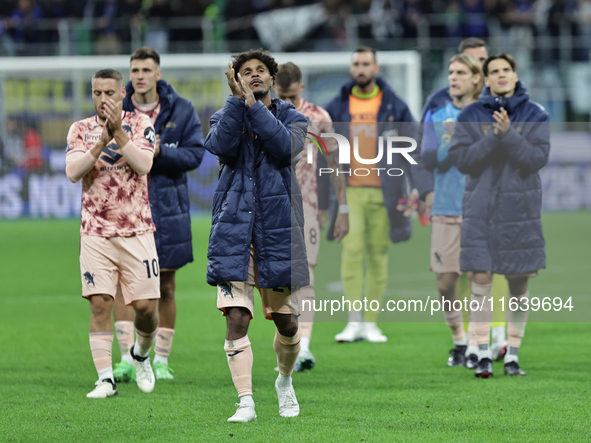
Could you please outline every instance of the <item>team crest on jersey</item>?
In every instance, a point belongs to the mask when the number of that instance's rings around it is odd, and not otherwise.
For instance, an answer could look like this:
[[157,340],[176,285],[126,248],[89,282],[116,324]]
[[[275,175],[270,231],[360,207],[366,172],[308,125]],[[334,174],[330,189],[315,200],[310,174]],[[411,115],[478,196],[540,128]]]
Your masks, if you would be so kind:
[[151,127],[149,127],[145,129],[144,134],[145,139],[151,143],[153,145],[154,145],[156,141],[155,132],[153,128]]
[[480,124],[481,131],[482,131],[484,135],[487,135],[493,127],[492,124]]

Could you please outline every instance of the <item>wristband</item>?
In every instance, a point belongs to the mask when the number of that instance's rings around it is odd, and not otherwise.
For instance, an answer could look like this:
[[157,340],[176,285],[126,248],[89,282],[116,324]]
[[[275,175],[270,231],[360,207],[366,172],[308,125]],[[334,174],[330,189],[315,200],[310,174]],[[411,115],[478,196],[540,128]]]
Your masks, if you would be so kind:
[[339,213],[342,214],[349,214],[349,208],[347,204],[341,204],[343,205],[339,205]]

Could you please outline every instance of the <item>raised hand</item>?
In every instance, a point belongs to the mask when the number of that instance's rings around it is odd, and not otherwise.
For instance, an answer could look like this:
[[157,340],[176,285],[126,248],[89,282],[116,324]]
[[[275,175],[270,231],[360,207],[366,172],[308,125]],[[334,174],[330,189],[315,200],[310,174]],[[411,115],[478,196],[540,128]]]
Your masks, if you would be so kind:
[[508,114],[505,109],[501,106],[500,111],[495,111],[493,114],[493,118],[497,122],[493,123],[494,133],[497,136],[501,136],[505,134],[510,128],[511,123]]
[[113,138],[113,136],[108,127],[107,121],[106,121],[103,127],[100,140],[99,142],[100,144],[101,142],[103,150]]
[[246,102],[245,103],[247,108],[249,108],[256,103],[256,100],[252,91],[249,86],[239,73],[238,75],[238,79],[240,83],[240,85],[244,93],[245,98]]
[[228,84],[231,90],[232,94],[236,97],[244,100],[245,96],[244,92],[236,80],[232,62],[230,62],[227,69],[226,73]]
[[105,112],[107,119],[105,126],[107,126],[111,134],[122,130],[122,123],[121,119],[122,111],[122,102],[117,103],[109,97],[105,103]]

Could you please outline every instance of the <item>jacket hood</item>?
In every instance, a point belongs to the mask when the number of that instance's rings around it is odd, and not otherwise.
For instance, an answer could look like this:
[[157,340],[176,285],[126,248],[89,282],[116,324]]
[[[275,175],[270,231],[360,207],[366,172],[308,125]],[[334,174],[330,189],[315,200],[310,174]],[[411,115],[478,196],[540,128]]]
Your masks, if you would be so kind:
[[[177,100],[179,96],[177,92],[172,85],[162,79],[157,82],[157,92],[159,96],[161,101],[167,101],[171,105]],[[126,96],[123,101],[131,101],[131,97],[135,92],[131,81],[127,81],[129,82],[125,85],[126,91]]]
[[509,113],[515,112],[517,108],[525,102],[529,101],[529,95],[524,85],[519,80],[516,84],[515,93],[510,97],[498,97],[492,96],[488,88],[484,89],[480,97],[480,101],[484,104],[485,107],[491,108],[494,110],[498,110],[502,107]]
[[479,94],[479,99],[482,99],[488,96],[491,96],[490,89],[485,85],[483,85],[483,86],[480,96]]
[[[348,100],[348,98],[351,93],[353,86],[355,86],[355,80],[350,80],[341,87],[341,96],[342,100]],[[389,84],[380,76],[376,76],[375,80],[378,86],[383,93],[388,93],[395,94],[393,90]]]

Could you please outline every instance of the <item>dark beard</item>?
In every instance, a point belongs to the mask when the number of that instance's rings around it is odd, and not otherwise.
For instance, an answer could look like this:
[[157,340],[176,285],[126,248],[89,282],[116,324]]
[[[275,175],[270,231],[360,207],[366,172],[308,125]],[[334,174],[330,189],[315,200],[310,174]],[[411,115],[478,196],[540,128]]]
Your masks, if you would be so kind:
[[256,100],[260,100],[266,95],[269,93],[269,90],[264,89],[262,90],[253,92],[254,97]]
[[362,83],[355,81],[356,85],[357,86],[362,89],[366,88],[372,81],[374,79],[368,79],[368,80]]

